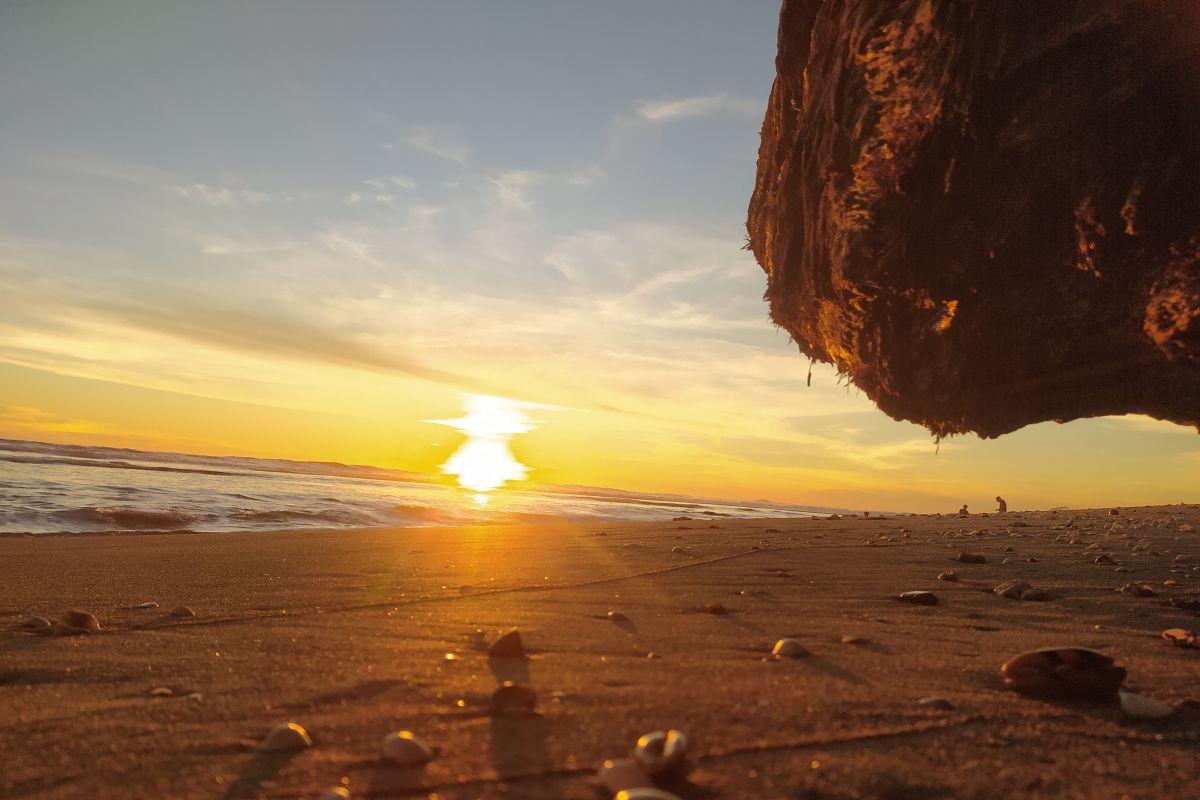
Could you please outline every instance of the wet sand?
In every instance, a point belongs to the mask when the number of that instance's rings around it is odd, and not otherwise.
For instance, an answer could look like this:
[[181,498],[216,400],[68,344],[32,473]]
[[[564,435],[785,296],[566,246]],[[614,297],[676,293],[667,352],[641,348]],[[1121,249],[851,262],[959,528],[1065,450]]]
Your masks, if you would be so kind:
[[[1126,686],[1172,704],[1200,696],[1200,650],[1172,647],[1159,636],[1166,627],[1199,628],[1200,614],[1170,606],[1169,598],[1200,599],[1200,505],[1121,511],[1013,513],[1000,517],[676,522],[235,534],[0,538],[0,753],[0,797],[314,798],[343,780],[356,797],[594,799],[608,796],[590,777],[603,759],[625,756],[641,733],[674,726],[690,735],[693,770],[673,791],[682,798],[1195,798],[1200,748],[1200,713],[1187,708],[1162,721],[1130,720],[1114,702],[1079,704],[1025,698],[1003,688],[998,667],[1007,657],[1038,647],[1069,644],[1102,649],[1130,671]],[[414,730],[439,752],[423,771],[405,771],[379,762],[379,741],[396,728]],[[36,636],[16,628],[29,614],[54,618],[71,607],[94,612],[104,630],[85,636]],[[489,717],[488,698],[503,679],[526,683],[539,692],[539,716]],[[296,754],[260,754],[254,746],[272,725],[292,719],[307,728],[316,745]],[[530,658],[488,661],[486,643],[513,626],[521,629]],[[1008,579],[1022,579],[1051,593],[1047,602],[1007,601],[989,590]],[[797,637],[812,653],[804,659],[764,662],[775,639]],[[1152,582],[1156,597],[1134,597],[1113,591],[1129,579]],[[894,598],[907,590],[933,590],[937,606],[907,605]],[[987,564],[955,563],[959,550],[986,554]],[[952,711],[917,704],[928,695],[950,699]],[[1092,562],[1105,551],[1131,571]],[[177,604],[195,609],[194,619],[169,616]],[[960,575],[956,584],[935,579],[948,568]],[[715,601],[727,607],[724,616],[703,611]]]

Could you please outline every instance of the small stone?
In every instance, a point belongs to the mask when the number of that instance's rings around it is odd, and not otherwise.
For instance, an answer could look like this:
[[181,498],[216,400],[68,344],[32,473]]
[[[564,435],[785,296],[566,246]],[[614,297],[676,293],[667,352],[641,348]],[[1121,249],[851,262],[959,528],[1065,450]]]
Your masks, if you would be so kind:
[[951,710],[955,709],[955,705],[948,699],[940,697],[924,697],[917,701],[921,705],[936,708],[942,710]]
[[1025,592],[1031,590],[1032,586],[1027,582],[1019,580],[1012,580],[1001,584],[993,588],[993,592],[996,596],[1011,599],[1020,599]]
[[810,654],[809,650],[800,642],[796,639],[790,638],[785,638],[777,641],[772,650],[772,654],[776,659],[785,658],[798,658],[806,656]]
[[609,610],[607,613],[607,619],[616,622],[628,621],[629,618],[622,612]]
[[192,618],[196,616],[195,612],[191,608],[184,606],[177,606],[170,611],[170,616],[178,618]]
[[293,721],[274,726],[259,745],[259,750],[267,752],[281,752],[302,750],[312,746],[312,740],[303,727]]
[[959,582],[959,577],[954,570],[947,570],[938,574],[937,579],[941,581],[952,582]]
[[498,638],[489,648],[489,658],[512,658],[517,659],[524,658],[526,654],[519,630],[513,629]]
[[1111,564],[1115,563],[1113,558],[1106,554],[1101,554],[1093,560],[1093,563],[1098,564]]
[[840,643],[850,645],[859,645],[866,644],[870,641],[864,637],[853,635],[845,635],[840,638]]
[[506,681],[494,691],[491,699],[490,710],[491,715],[528,715],[536,713],[537,699],[536,691],[527,686],[515,684],[511,681]]
[[350,800],[352,794],[345,787],[339,786],[334,786],[326,790],[321,796],[321,800]]
[[955,560],[961,563],[980,564],[988,563],[985,555],[977,553],[959,552],[955,559]]
[[96,617],[88,612],[77,610],[71,610],[63,613],[52,628],[52,632],[57,635],[76,635],[100,631],[101,627]]
[[159,607],[159,603],[152,601],[147,601],[133,606],[134,609],[138,610],[155,609]]
[[1011,658],[1000,667],[1005,685],[1017,692],[1033,696],[1069,700],[1091,700],[1108,698],[1115,694],[1126,677],[1126,670],[1115,665],[1112,658],[1095,650],[1079,647],[1035,649]]
[[939,599],[932,592],[924,591],[907,591],[899,594],[898,599],[903,602],[919,605],[924,605],[928,606],[937,605]]
[[381,748],[383,757],[397,765],[405,768],[421,766],[429,762],[434,757],[431,748],[411,731],[401,730],[387,734],[383,739]]
[[1178,581],[1174,579],[1168,579],[1163,582],[1163,586],[1168,588],[1172,588],[1176,587],[1180,585]]
[[1176,708],[1149,697],[1126,691],[1120,691],[1119,693],[1122,710],[1130,717],[1145,719],[1162,719],[1174,713]]
[[174,695],[173,689],[166,687],[160,687],[162,686],[150,689],[149,696],[154,697],[170,697]]
[[728,613],[726,607],[718,601],[709,604],[705,609],[706,613],[714,615],[724,615]]
[[653,782],[639,762],[631,758],[605,760],[595,776],[610,792],[615,793],[636,789],[653,787]]
[[1129,582],[1119,587],[1117,591],[1123,594],[1139,597],[1154,597],[1156,593],[1150,584],[1142,582]]
[[613,800],[681,800],[678,796],[664,790],[654,787],[639,787],[631,789],[623,790],[616,793]]
[[19,627],[24,630],[37,633],[42,633],[49,632],[52,626],[51,620],[38,616],[32,616],[19,623]]
[[641,736],[635,744],[634,758],[650,776],[657,779],[678,777],[684,771],[688,744],[686,735],[675,729],[664,731],[656,731]]
[[1163,631],[1161,635],[1163,639],[1175,646],[1182,647],[1194,647],[1196,642],[1196,634],[1190,630],[1179,628],[1171,628]]

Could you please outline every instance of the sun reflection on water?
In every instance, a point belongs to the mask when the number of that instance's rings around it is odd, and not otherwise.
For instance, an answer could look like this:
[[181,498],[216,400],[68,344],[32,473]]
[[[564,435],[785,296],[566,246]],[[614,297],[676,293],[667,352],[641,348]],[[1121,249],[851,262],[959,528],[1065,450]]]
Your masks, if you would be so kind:
[[526,409],[545,407],[490,395],[468,394],[462,396],[466,412],[463,418],[425,421],[454,428],[469,437],[440,468],[443,473],[455,476],[460,487],[472,494],[472,504],[479,509],[487,506],[490,500],[490,493],[509,482],[523,479],[528,473],[528,468],[516,459],[508,443],[514,436],[534,430],[536,423],[526,414]]

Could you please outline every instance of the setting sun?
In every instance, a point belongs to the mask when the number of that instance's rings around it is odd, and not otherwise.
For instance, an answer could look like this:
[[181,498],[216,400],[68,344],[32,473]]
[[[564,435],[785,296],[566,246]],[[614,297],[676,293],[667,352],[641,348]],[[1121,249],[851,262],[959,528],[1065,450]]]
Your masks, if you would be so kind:
[[487,395],[467,394],[462,397],[467,412],[462,418],[447,420],[426,420],[431,423],[451,427],[464,433],[468,438],[440,468],[443,473],[456,476],[459,487],[474,493],[472,500],[478,507],[488,504],[489,493],[509,482],[524,479],[529,469],[516,459],[508,443],[513,436],[533,430],[535,426],[524,410],[533,405],[501,397]]

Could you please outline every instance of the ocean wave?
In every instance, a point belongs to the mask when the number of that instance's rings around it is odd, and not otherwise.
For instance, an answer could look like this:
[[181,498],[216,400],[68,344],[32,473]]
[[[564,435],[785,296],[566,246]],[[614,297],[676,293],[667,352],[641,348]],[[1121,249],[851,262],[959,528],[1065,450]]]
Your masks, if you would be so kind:
[[231,519],[254,524],[270,524],[319,523],[341,525],[373,525],[380,524],[369,515],[337,510],[333,510],[253,509],[243,509],[229,515]]
[[197,520],[198,515],[178,510],[149,510],[103,506],[86,506],[81,508],[65,509],[51,512],[54,517],[73,522],[105,526],[120,530],[184,530]]

